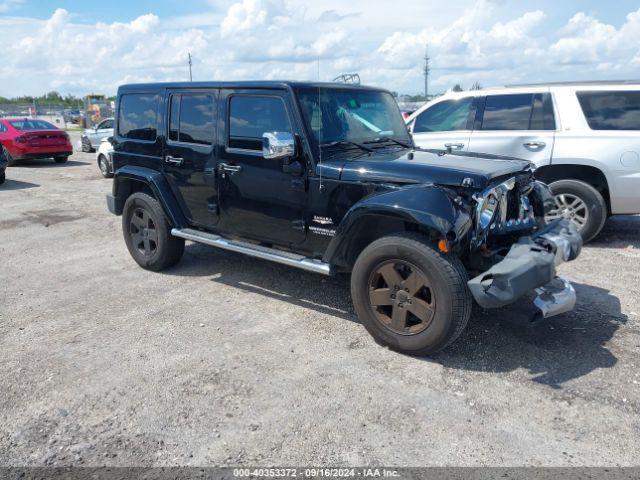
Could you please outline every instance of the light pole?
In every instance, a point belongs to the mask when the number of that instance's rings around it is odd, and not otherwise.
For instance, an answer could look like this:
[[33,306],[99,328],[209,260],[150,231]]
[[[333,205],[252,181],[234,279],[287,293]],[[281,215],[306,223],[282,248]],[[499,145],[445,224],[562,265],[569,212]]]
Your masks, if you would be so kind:
[[190,52],[188,52],[188,59],[189,71],[190,79],[191,83],[193,81],[192,76],[192,57]]

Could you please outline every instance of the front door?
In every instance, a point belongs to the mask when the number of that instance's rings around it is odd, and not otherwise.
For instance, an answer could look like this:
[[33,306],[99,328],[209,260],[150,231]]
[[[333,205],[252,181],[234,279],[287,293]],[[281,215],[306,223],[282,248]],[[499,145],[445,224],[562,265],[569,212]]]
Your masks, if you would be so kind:
[[167,93],[166,132],[166,145],[164,155],[164,171],[185,215],[192,223],[207,227],[217,224],[218,218],[217,192],[215,178],[216,111],[217,95],[218,91],[213,89],[204,90],[172,90]]
[[475,113],[473,96],[465,98],[445,100],[432,105],[417,115],[409,127],[416,146],[427,149],[464,151],[468,150],[470,136],[473,123],[473,117]]
[[220,218],[220,230],[231,234],[280,245],[287,246],[303,242],[306,236],[304,218],[306,207],[305,172],[285,173],[285,159],[264,159],[262,152],[262,135],[266,132],[283,132],[296,133],[296,123],[291,114],[293,107],[285,90],[220,90],[219,112],[223,113],[224,133],[218,164]]

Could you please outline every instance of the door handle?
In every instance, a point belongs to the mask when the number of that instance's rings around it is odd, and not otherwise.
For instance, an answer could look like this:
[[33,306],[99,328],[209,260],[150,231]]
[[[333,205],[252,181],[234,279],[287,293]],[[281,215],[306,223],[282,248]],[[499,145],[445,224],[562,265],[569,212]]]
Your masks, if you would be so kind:
[[464,148],[465,144],[463,143],[446,143],[444,144],[445,148],[446,148],[450,150],[460,150]]
[[522,144],[527,148],[534,149],[541,149],[545,147],[546,143],[542,141],[529,141]]
[[167,155],[164,160],[168,163],[175,164],[173,165],[179,166],[183,164],[184,160],[183,158],[170,156],[171,155]]
[[232,165],[224,163],[220,163],[218,166],[218,170],[221,172],[225,172],[231,174],[229,175],[234,175],[242,170],[242,166],[238,165]]

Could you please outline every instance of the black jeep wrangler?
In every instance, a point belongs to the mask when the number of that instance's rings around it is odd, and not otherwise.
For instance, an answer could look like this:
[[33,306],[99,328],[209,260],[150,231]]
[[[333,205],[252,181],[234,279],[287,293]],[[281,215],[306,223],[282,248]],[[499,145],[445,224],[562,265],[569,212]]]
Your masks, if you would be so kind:
[[183,254],[185,239],[324,274],[351,272],[351,295],[359,319],[378,342],[408,354],[430,354],[443,348],[459,337],[471,314],[472,298],[484,308],[504,306],[535,290],[539,316],[551,316],[573,309],[576,294],[569,283],[556,277],[555,266],[578,256],[582,242],[574,227],[564,220],[545,225],[544,214],[555,205],[548,187],[534,180],[532,163],[516,159],[479,154],[416,150],[392,94],[383,90],[352,85],[280,82],[129,84],[119,88],[113,157],[115,177],[107,208],[114,214],[123,216],[123,234],[130,253],[141,267],[158,272],[177,263]]

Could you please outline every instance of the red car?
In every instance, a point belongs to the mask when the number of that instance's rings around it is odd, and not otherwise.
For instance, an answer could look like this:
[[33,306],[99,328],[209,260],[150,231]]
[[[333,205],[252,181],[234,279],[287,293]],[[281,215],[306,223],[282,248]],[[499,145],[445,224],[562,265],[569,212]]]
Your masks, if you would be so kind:
[[64,163],[73,152],[72,144],[67,133],[59,129],[50,123],[39,119],[21,118],[1,118],[0,123],[0,141],[10,166],[18,160],[29,159],[52,158],[58,163]]

